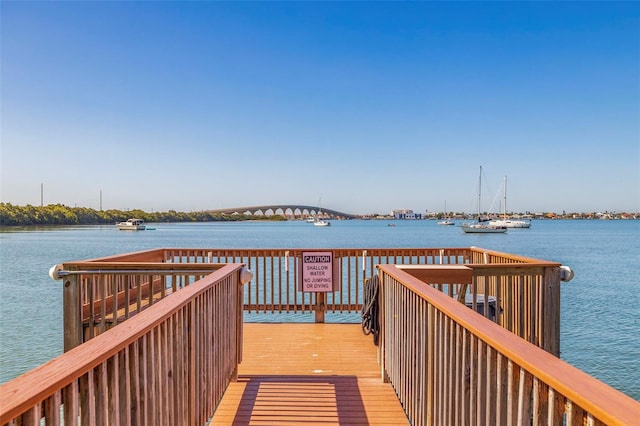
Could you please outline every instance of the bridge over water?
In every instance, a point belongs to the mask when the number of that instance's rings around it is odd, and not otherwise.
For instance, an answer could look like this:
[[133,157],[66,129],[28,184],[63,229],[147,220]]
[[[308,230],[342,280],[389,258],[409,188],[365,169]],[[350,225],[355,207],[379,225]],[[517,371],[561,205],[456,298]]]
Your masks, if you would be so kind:
[[356,218],[356,215],[346,213],[331,209],[321,208],[314,206],[291,204],[274,204],[272,205],[267,205],[240,207],[210,210],[212,213],[235,214],[258,215],[270,216],[273,215],[280,215],[288,217],[302,218],[318,214],[333,219],[351,219]]

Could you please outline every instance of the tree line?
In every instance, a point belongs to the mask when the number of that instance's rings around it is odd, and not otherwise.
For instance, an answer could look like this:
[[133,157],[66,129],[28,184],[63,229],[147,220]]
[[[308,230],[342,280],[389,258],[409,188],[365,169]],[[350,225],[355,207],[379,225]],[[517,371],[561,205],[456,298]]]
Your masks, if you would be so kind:
[[195,212],[179,212],[172,210],[164,212],[147,212],[138,209],[124,211],[112,209],[108,210],[96,210],[84,207],[70,207],[60,204],[52,204],[44,206],[19,206],[8,203],[0,203],[0,226],[64,225],[112,225],[117,222],[124,221],[130,218],[139,218],[147,222],[159,223],[176,222],[242,221],[247,220],[270,220],[274,221],[287,220],[283,215],[259,216],[240,214],[226,214],[203,211]]

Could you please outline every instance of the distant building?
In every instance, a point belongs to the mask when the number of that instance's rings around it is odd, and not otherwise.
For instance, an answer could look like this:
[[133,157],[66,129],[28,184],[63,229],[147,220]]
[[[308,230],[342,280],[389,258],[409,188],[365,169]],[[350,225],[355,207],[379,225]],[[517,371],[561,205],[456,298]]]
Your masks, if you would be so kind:
[[413,212],[413,210],[407,209],[402,209],[398,210],[394,210],[392,211],[392,215],[395,219],[406,220],[418,220],[423,218],[422,214]]

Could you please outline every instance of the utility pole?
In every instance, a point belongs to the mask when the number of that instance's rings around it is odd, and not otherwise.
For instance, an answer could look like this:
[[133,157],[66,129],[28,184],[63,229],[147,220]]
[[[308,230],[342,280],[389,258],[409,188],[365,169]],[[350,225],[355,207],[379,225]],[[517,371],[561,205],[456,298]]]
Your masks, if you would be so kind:
[[41,207],[43,207],[43,183],[41,183]]

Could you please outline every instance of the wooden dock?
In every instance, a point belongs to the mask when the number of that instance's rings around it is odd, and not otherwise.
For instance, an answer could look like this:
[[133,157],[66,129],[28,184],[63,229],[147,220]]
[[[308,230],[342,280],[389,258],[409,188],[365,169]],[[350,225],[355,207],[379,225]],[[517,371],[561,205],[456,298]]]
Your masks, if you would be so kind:
[[[632,425],[640,418],[640,403],[559,359],[560,289],[563,273],[562,264],[474,248],[330,249],[334,259],[341,259],[342,271],[339,288],[329,298],[299,292],[296,262],[305,249],[160,249],[56,265],[53,278],[62,280],[66,353],[0,386],[0,425],[85,425],[137,424],[154,425],[377,425],[503,424]],[[363,335],[360,324],[323,324],[324,312],[361,312],[365,277],[379,276],[380,334],[384,355],[378,364],[378,351],[371,337]],[[262,314],[297,312],[315,315],[316,323],[243,323],[243,312]],[[470,308],[452,298],[457,289],[468,288],[474,301],[485,300],[483,319],[474,302]],[[500,310],[491,317],[487,296],[500,300]]]
[[239,367],[238,381],[229,386],[212,420],[211,425],[272,425],[276,424],[351,425],[409,425],[408,420],[391,385],[381,380],[381,368],[377,361],[376,347],[372,344],[372,337],[363,335],[360,324],[287,324],[245,323],[244,328],[244,339],[243,360]]

